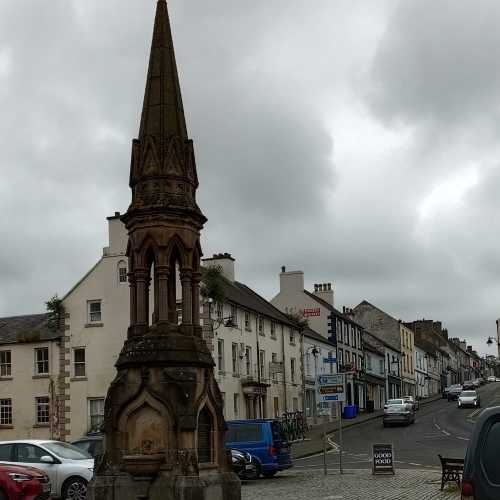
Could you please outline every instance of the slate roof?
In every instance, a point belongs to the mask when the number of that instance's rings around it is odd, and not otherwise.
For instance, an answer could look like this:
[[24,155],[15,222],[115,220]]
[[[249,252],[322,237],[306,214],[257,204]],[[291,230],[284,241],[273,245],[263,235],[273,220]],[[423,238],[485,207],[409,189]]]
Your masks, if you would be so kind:
[[48,327],[48,314],[34,314],[12,317],[0,318],[0,344],[26,343],[53,340],[62,337],[61,333]]
[[287,316],[280,311],[265,299],[247,286],[237,281],[232,282],[224,278],[223,280],[223,284],[226,300],[242,307],[246,309],[288,325],[289,326],[297,329],[297,326],[289,320]]

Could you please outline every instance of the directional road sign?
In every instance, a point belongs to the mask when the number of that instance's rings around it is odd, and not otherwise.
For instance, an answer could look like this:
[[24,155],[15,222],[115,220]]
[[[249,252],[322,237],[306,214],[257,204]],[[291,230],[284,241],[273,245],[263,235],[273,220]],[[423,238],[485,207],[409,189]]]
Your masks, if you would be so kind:
[[345,378],[344,374],[324,374],[317,377],[318,395],[319,401],[323,402],[334,401],[345,402]]

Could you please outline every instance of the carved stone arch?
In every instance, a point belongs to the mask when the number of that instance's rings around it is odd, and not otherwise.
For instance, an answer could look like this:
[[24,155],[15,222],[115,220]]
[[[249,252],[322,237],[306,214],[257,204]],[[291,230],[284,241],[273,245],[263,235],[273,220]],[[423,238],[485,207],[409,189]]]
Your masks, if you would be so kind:
[[187,262],[186,256],[190,253],[183,241],[178,234],[174,234],[170,239],[167,246],[166,252],[167,262],[171,263],[172,256],[176,254],[181,268],[186,266]]
[[150,135],[146,139],[142,153],[141,164],[141,170],[142,176],[147,177],[154,177],[160,175],[160,164],[154,140]]
[[216,463],[218,459],[216,451],[218,448],[216,445],[219,437],[215,423],[217,413],[209,400],[207,398],[198,411],[197,420],[196,447],[198,454],[198,463]]
[[138,396],[127,403],[119,413],[118,429],[121,442],[120,447],[125,455],[146,455],[164,453],[168,449],[177,447],[173,413],[164,402],[157,399],[147,391],[143,390]]

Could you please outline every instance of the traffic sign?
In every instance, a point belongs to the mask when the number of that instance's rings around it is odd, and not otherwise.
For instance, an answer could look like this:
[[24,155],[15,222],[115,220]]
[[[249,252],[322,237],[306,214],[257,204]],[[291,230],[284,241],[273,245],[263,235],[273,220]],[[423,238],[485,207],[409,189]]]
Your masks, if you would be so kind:
[[345,378],[344,374],[328,374],[326,375],[318,375],[317,380],[317,384],[318,400],[322,402],[336,401],[343,402],[345,401]]
[[323,358],[323,362],[326,363],[332,364],[336,364],[337,360],[335,357],[326,357],[328,358]]

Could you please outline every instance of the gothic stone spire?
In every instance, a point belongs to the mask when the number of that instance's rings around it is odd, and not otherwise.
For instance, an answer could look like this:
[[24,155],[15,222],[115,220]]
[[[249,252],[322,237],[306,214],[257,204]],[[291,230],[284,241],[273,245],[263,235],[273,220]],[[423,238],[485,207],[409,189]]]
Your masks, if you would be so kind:
[[193,145],[188,138],[172,37],[166,0],[158,0],[142,114],[138,139],[133,140],[130,179],[130,186],[133,192],[132,203],[129,212],[136,210],[153,209],[180,211],[192,214],[202,224],[205,220],[197,205],[195,196],[198,183]]

